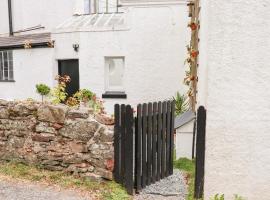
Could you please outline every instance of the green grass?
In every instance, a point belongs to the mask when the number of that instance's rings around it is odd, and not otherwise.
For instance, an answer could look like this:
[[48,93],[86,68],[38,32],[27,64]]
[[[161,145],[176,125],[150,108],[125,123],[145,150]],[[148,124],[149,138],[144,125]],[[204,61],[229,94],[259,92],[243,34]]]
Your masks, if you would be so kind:
[[7,163],[0,163],[0,174],[16,179],[20,179],[29,180],[35,182],[40,181],[52,184],[58,185],[64,188],[76,188],[80,190],[86,191],[90,191],[90,192],[95,194],[97,199],[104,200],[127,200],[131,198],[121,186],[112,181],[101,182],[93,181],[88,179],[84,179],[77,177],[61,172],[54,172],[38,168],[39,167],[25,165],[25,164],[13,162]]
[[195,163],[194,159],[193,161],[186,158],[180,158],[179,160],[175,160],[174,163],[174,168],[176,168],[180,170],[185,172],[187,174],[188,182],[188,191],[187,200],[193,200],[194,193],[194,189],[195,173]]

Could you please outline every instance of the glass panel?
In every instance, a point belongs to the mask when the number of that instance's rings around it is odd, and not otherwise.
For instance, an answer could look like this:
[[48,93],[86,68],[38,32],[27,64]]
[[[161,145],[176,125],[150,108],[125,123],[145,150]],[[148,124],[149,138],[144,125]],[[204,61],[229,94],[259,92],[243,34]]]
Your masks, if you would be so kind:
[[87,14],[91,14],[91,0],[84,0],[84,13]]
[[3,52],[0,52],[0,80],[3,80],[3,60],[2,56]]
[[5,51],[3,52],[4,60],[4,80],[8,80],[8,59],[7,55],[8,57],[7,51]]
[[13,70],[13,52],[12,51],[8,51],[8,55],[9,69],[9,80],[13,80],[14,79]]
[[123,58],[111,58],[109,61],[109,87],[122,87],[123,85],[123,78],[124,66],[124,62]]

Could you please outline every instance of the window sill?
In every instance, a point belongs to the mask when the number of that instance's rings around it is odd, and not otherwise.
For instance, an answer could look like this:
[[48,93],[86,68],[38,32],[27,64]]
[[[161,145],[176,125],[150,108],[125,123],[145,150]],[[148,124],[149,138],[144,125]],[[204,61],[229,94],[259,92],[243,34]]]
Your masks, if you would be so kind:
[[106,98],[119,99],[126,99],[127,97],[127,95],[123,92],[107,92],[103,94],[102,93],[102,98]]
[[0,82],[15,82],[15,80],[0,80]]

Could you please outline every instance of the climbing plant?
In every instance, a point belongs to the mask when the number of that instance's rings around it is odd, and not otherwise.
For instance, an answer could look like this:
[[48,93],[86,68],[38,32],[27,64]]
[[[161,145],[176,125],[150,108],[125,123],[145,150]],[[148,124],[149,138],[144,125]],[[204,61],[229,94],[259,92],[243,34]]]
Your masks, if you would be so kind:
[[195,0],[188,3],[189,11],[190,22],[188,25],[191,31],[191,39],[190,43],[187,47],[188,56],[185,62],[187,66],[186,75],[184,79],[184,84],[188,86],[189,88],[187,95],[188,95],[189,99],[190,105],[193,111],[195,111],[196,102],[197,96],[197,84],[198,78],[197,74],[198,60],[199,53],[198,46],[199,41],[198,34],[200,26],[199,21],[199,11],[200,9],[199,4],[199,0]]

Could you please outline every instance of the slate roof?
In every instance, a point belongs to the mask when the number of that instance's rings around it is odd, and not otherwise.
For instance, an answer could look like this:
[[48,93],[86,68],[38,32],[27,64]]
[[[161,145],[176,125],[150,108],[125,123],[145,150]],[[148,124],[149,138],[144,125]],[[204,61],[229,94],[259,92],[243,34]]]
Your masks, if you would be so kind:
[[196,118],[195,113],[191,111],[188,111],[184,113],[185,114],[180,115],[175,118],[175,129],[176,129],[183,126],[184,125]]
[[0,49],[7,49],[18,48],[24,45],[26,41],[30,42],[33,45],[41,44],[45,44],[51,41],[51,33],[37,33],[33,34],[29,34],[14,36],[4,37],[0,37]]

